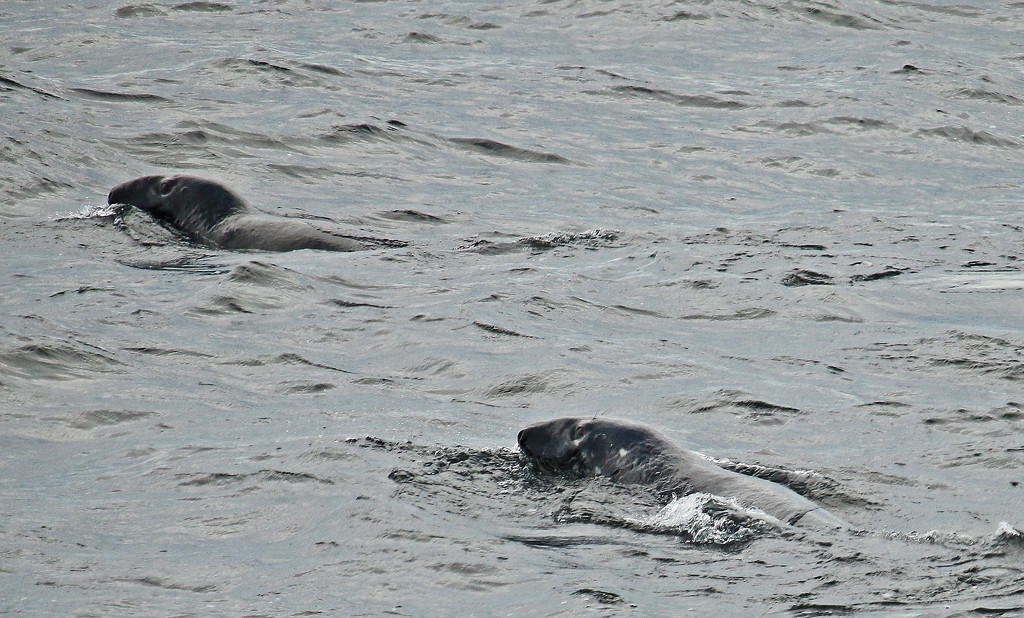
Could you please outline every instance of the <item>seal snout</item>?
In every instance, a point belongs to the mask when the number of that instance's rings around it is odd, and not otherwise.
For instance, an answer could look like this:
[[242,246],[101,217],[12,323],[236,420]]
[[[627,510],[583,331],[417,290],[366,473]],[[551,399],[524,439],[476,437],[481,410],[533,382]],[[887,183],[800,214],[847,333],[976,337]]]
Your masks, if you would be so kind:
[[519,431],[517,435],[517,443],[522,453],[535,458],[539,453],[537,441],[536,430],[530,426]]
[[126,185],[130,183],[124,183],[113,188],[108,195],[108,205],[119,204],[128,204],[128,191]]
[[531,444],[530,432],[530,428],[526,428],[519,431],[517,435],[517,443],[522,453],[529,456],[533,457],[537,455],[537,451],[535,445]]
[[153,201],[149,190],[156,184],[164,179],[160,176],[147,176],[125,182],[114,187],[108,194],[108,204],[126,204],[145,209],[151,208]]
[[578,446],[567,432],[567,427],[573,424],[574,418],[560,421],[539,423],[525,428],[517,433],[517,442],[522,453],[529,458],[542,465],[560,469],[569,464],[578,452]]

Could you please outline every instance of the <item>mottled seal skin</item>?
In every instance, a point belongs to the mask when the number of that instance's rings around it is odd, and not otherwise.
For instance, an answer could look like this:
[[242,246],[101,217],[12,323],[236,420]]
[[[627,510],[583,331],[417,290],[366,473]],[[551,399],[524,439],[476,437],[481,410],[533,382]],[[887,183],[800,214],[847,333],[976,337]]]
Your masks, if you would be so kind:
[[108,204],[128,204],[141,209],[171,224],[196,240],[218,248],[275,251],[288,251],[300,249],[316,249],[336,251],[352,251],[367,248],[364,244],[354,239],[319,230],[305,223],[256,214],[236,195],[225,187],[213,181],[187,176],[144,176],[114,187],[108,195]]
[[617,482],[650,485],[662,493],[683,496],[697,491],[734,499],[743,506],[757,508],[788,524],[824,528],[847,528],[848,524],[809,500],[786,487],[772,482],[723,469],[695,452],[680,448],[652,429],[630,422],[608,419],[562,418],[531,425],[518,433],[518,443],[522,452],[546,468],[586,475],[604,475]]

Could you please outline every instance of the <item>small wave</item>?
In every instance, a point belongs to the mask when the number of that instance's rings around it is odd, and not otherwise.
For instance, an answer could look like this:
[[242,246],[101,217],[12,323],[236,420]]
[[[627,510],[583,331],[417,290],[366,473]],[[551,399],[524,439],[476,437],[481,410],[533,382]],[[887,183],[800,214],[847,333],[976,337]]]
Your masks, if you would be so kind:
[[430,44],[436,44],[444,42],[440,37],[434,35],[418,32],[409,32],[403,40],[403,42],[409,43]]
[[482,394],[488,398],[499,398],[520,397],[541,394],[551,394],[573,390],[578,386],[575,380],[569,379],[570,371],[554,369],[549,371],[519,375],[507,379],[498,384],[484,390]]
[[974,88],[962,88],[953,92],[951,96],[954,98],[971,99],[1000,103],[1011,105],[1019,105],[1024,104],[1024,100],[1015,96],[993,91]]
[[683,10],[674,12],[672,15],[668,15],[661,18],[661,21],[671,22],[678,21],[694,21],[711,19],[706,13],[695,13]]
[[855,274],[850,277],[850,283],[875,281],[881,279],[895,277],[903,274],[908,271],[905,269],[889,267],[881,271],[865,274]]
[[[22,185],[10,193],[10,197],[21,198],[33,198],[51,194],[55,194],[67,189],[74,189],[74,186],[65,182],[46,177],[39,177],[31,179],[28,183]],[[28,149],[28,156],[34,157],[37,154]]]
[[488,30],[501,28],[501,26],[491,22],[480,22],[464,15],[451,15],[443,13],[427,13],[417,17],[418,19],[427,20],[437,20],[448,25],[473,30]]
[[621,304],[609,305],[610,308],[627,314],[659,318],[669,318],[670,316],[659,311]]
[[218,282],[210,296],[201,298],[197,304],[187,311],[191,314],[214,316],[242,313],[259,313],[263,311],[292,308],[298,303],[309,301],[314,297],[315,287],[303,277],[294,271],[271,264],[255,261],[235,266],[226,278]]
[[35,343],[0,352],[0,373],[31,380],[65,380],[81,378],[92,373],[117,373],[122,371],[123,363],[106,354],[93,350],[88,350],[69,343]]
[[449,222],[445,219],[438,216],[411,209],[401,209],[380,213],[378,216],[382,218],[397,221],[419,223],[444,224]]
[[242,146],[251,148],[298,153],[303,152],[293,143],[297,140],[279,139],[261,132],[255,132],[239,129],[233,126],[217,122],[182,121],[174,125],[178,132],[168,133],[154,133],[144,134],[127,140],[128,145],[152,146],[166,150],[168,145],[203,146],[220,145],[234,147]]
[[768,421],[774,418],[774,422],[782,422],[786,419],[806,414],[798,408],[761,400],[741,391],[725,389],[717,391],[709,396],[704,395],[687,398],[666,399],[662,405],[678,409],[687,409],[692,413],[702,413],[727,411],[753,419]]
[[156,347],[146,346],[144,347],[130,347],[122,348],[126,351],[134,352],[140,354],[150,355],[159,357],[170,356],[180,356],[198,358],[213,358],[213,355],[201,352],[189,350],[164,348]]
[[337,367],[311,361],[295,353],[284,353],[270,358],[255,358],[225,362],[222,364],[227,364],[251,367],[257,367],[279,365],[290,365],[312,367],[344,373],[353,373]]
[[732,110],[749,108],[750,105],[736,100],[720,98],[708,95],[691,95],[677,94],[667,90],[652,88],[644,86],[623,85],[613,87],[606,91],[589,91],[588,94],[609,94],[621,96],[631,96],[651,99],[680,106],[699,107],[718,109],[727,109]]
[[613,246],[620,236],[619,232],[612,230],[597,229],[583,232],[554,232],[542,235],[520,238],[513,241],[501,242],[495,242],[484,239],[477,240],[468,246],[459,247],[460,249],[491,255],[510,253],[526,248],[541,251],[574,245],[580,245],[593,249]]
[[911,532],[891,531],[883,534],[886,538],[897,540],[909,543],[931,544],[949,547],[969,547],[985,542],[983,539],[955,532],[944,532],[935,529],[922,532]]
[[1018,360],[986,360],[970,358],[940,358],[932,360],[930,364],[937,367],[950,367],[967,370],[977,371],[1010,380],[1018,380],[1024,378],[1024,368]]
[[137,421],[153,416],[155,413],[130,410],[94,410],[80,413],[69,422],[70,426],[76,429],[87,430],[95,429],[99,427],[110,426]]
[[475,45],[483,42],[479,39],[472,40],[466,39],[462,39],[446,38],[427,33],[414,31],[409,33],[401,39],[401,43],[422,44],[426,44],[430,45],[439,44],[466,46]]
[[983,146],[990,146],[1015,149],[1021,148],[1021,144],[1014,140],[997,136],[982,130],[977,131],[963,126],[944,126],[938,127],[921,129],[914,133],[914,137],[938,137],[957,142]]
[[833,277],[826,274],[808,270],[801,269],[792,271],[783,277],[781,282],[783,286],[794,287],[810,285],[833,285]]
[[1015,527],[1007,522],[1000,522],[998,527],[992,538],[992,543],[995,545],[1007,546],[1019,549],[1024,549],[1024,532]]
[[348,77],[350,75],[334,67],[328,65],[316,63],[298,63],[299,66],[305,69],[332,76],[339,77]]
[[217,586],[210,584],[201,584],[191,585],[172,582],[165,578],[161,578],[150,576],[122,579],[116,579],[112,581],[130,584],[136,584],[144,586],[168,590],[201,593],[213,592],[218,590]]
[[305,291],[312,290],[311,286],[300,282],[300,276],[293,271],[273,264],[255,261],[250,262],[236,266],[227,277],[230,282],[280,289],[288,289]]
[[320,394],[335,389],[338,385],[322,382],[292,381],[290,382],[282,382],[277,386],[276,391],[284,395],[301,394],[311,395]]
[[591,588],[580,588],[571,594],[577,595],[586,596],[591,598],[598,603],[604,605],[617,605],[625,602],[622,596],[612,592]]
[[382,309],[390,309],[395,308],[394,306],[378,304],[362,301],[356,301],[334,298],[324,301],[324,304],[345,308],[351,308],[364,307]]
[[166,12],[154,4],[146,3],[147,4],[129,5],[118,8],[115,12],[115,16],[119,18],[152,17],[165,16]]
[[620,233],[613,230],[598,229],[590,231],[576,233],[562,232],[555,232],[539,236],[523,238],[516,242],[533,248],[548,249],[573,244],[604,245],[615,242],[619,237]]
[[494,334],[508,336],[530,338],[536,338],[532,336],[517,332],[513,330],[501,327],[491,324],[478,321],[474,321],[473,325],[483,330]]
[[0,75],[0,84],[1,84],[16,88],[30,91],[47,98],[59,99],[63,100],[62,97],[31,86],[25,85],[15,80]]
[[367,123],[335,125],[330,128],[329,132],[321,136],[321,139],[328,142],[338,142],[342,143],[347,142],[370,138],[385,139],[390,138],[391,130]]
[[[118,8],[115,12],[115,16],[120,18],[153,17],[166,16],[167,14],[163,7],[149,3],[144,4],[128,5]],[[234,7],[222,3],[203,1],[194,1],[171,6],[170,10],[182,12],[207,12],[211,13],[222,12],[234,12]]]
[[85,96],[89,98],[106,101],[121,102],[150,102],[154,101],[169,102],[166,98],[158,95],[145,93],[125,93],[97,90],[85,88],[71,88],[72,91]]
[[199,75],[220,75],[225,74],[241,80],[256,79],[261,83],[269,82],[279,85],[291,87],[306,87],[323,88],[329,85],[320,78],[328,75],[318,70],[315,75],[307,74],[297,68],[290,67],[286,61],[273,61],[251,58],[227,57],[200,65],[195,72]]
[[232,6],[225,4],[214,2],[196,1],[175,5],[172,10],[178,11],[195,12],[230,12],[234,10]]
[[763,319],[773,316],[776,312],[770,309],[755,307],[736,311],[731,313],[711,314],[691,314],[679,316],[679,319],[686,320],[698,320],[721,321],[740,320]]
[[489,139],[483,138],[450,138],[450,142],[462,148],[492,156],[528,162],[555,163],[571,163],[566,157],[552,153],[540,152],[513,146]]
[[306,483],[311,482],[319,484],[334,485],[333,480],[306,473],[267,469],[263,469],[254,472],[237,474],[231,473],[184,473],[175,475],[179,487],[226,486],[237,484],[252,480],[257,482],[266,481],[297,483]]
[[329,178],[333,176],[345,176],[354,174],[347,174],[338,170],[323,166],[311,166],[291,164],[286,164],[268,163],[267,168],[281,173],[290,177],[306,181],[310,179],[316,179],[320,180]]
[[867,16],[860,16],[825,10],[817,7],[802,7],[802,14],[811,19],[832,26],[847,28],[858,30],[875,30],[884,29],[882,23],[875,19]]
[[191,315],[215,317],[230,316],[238,314],[251,314],[255,312],[241,305],[238,299],[227,296],[217,296],[212,298],[202,306],[193,307],[186,312],[186,315]]
[[[802,137],[824,134],[854,135],[869,131],[886,130],[901,133],[905,131],[897,125],[890,122],[869,117],[836,116],[807,122],[787,121],[759,120],[750,125],[734,129],[741,132],[765,132],[784,133]],[[795,160],[800,160],[799,156],[780,163],[791,163]],[[768,163],[775,163],[770,158]]]
[[[981,536],[970,535],[957,532],[946,532],[934,529],[923,532],[911,532],[891,531],[881,534],[887,538],[917,544],[936,545],[961,550],[967,550],[970,555],[978,555],[994,551],[1000,553],[1024,551],[1024,532],[1008,522],[1001,521],[993,533]],[[967,548],[977,548],[972,550]]]
[[76,288],[62,290],[51,294],[49,298],[54,298],[70,294],[83,294],[91,292],[114,292],[115,289],[111,287],[99,287],[87,285],[83,285]]
[[224,266],[215,264],[208,264],[203,262],[208,256],[203,253],[189,252],[188,256],[180,256],[176,250],[174,257],[151,259],[128,259],[120,258],[115,261],[129,267],[145,270],[164,271],[174,271],[208,275],[224,275],[230,271]]

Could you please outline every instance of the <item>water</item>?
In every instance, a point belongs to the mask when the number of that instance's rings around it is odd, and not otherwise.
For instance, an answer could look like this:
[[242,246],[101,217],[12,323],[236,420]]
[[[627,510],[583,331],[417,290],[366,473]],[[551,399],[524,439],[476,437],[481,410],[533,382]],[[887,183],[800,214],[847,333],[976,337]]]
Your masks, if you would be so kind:
[[[283,2],[9,3],[0,8],[0,108],[6,121],[0,158],[0,229],[4,250],[0,352],[0,612],[14,615],[221,614],[657,614],[752,615],[1019,613],[1024,605],[1020,526],[1024,356],[1020,156],[1024,135],[1020,5],[923,2]],[[513,450],[518,429],[548,417],[595,414],[640,420],[707,456],[787,471],[814,470],[802,490],[855,527],[834,535],[734,529],[690,503],[665,505],[641,488],[539,475]],[[105,207],[108,189],[137,175],[179,172],[219,179],[262,211],[410,244],[352,254],[224,252],[191,244],[138,211]]]

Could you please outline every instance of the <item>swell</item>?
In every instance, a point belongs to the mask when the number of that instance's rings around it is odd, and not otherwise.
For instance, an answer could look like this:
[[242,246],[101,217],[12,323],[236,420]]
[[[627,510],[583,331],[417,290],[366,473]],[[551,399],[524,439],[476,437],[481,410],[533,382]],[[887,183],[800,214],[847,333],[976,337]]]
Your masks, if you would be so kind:
[[51,341],[49,342],[32,343],[0,351],[0,374],[26,380],[68,380],[86,377],[98,373],[117,373],[125,371],[124,364],[103,351],[71,341]]
[[72,88],[71,91],[92,99],[114,102],[141,102],[145,103],[154,102],[170,102],[166,98],[155,94],[137,93],[125,93],[91,89],[85,88]]
[[564,157],[553,153],[541,152],[513,146],[489,139],[483,138],[451,138],[450,142],[458,147],[490,156],[527,162],[556,163],[564,164],[570,161]]
[[730,110],[738,110],[748,108],[752,105],[733,99],[724,99],[709,95],[702,95],[678,94],[667,90],[643,86],[621,85],[598,91],[586,91],[587,94],[607,95],[625,97],[635,97],[673,104],[679,106],[695,107]]

